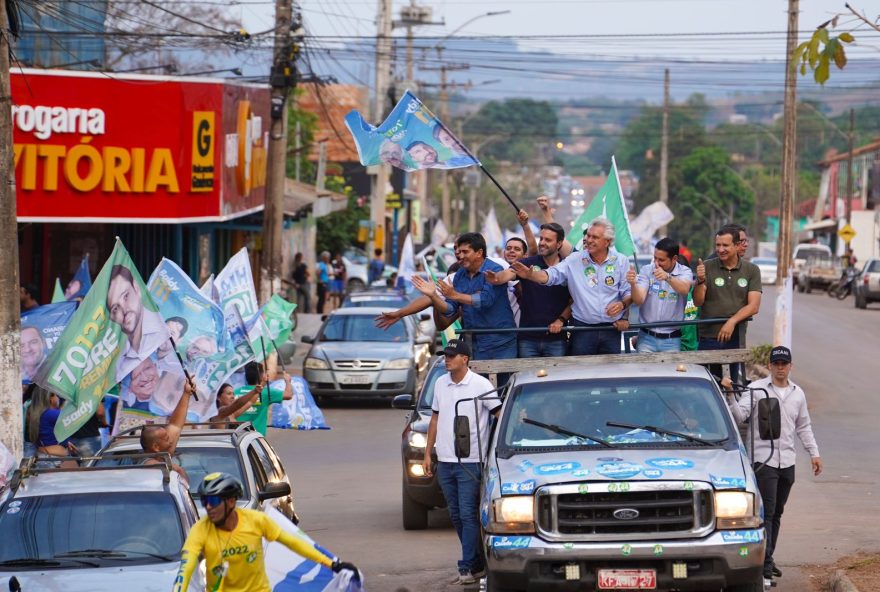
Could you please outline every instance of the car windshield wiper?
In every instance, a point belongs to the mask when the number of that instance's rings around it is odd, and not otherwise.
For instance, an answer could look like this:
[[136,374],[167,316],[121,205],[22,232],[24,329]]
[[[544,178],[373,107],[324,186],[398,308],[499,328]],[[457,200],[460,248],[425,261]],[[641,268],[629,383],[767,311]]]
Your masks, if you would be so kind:
[[45,567],[60,566],[62,562],[39,558],[19,558],[21,559],[16,559],[0,561],[0,566],[21,567],[27,567],[31,566],[38,567]]
[[72,558],[83,557],[106,558],[127,558],[131,555],[147,556],[168,561],[175,561],[178,559],[169,556],[147,552],[128,550],[89,549],[85,549],[56,554],[53,558]]
[[581,434],[553,424],[547,424],[526,417],[522,418],[522,422],[540,427],[556,433],[594,442],[608,448],[612,448],[611,444],[604,440],[597,438]]
[[606,426],[611,427],[615,427],[631,429],[639,429],[663,435],[675,436],[693,442],[708,446],[715,446],[715,443],[687,434],[649,425],[640,425],[616,422],[606,422]]

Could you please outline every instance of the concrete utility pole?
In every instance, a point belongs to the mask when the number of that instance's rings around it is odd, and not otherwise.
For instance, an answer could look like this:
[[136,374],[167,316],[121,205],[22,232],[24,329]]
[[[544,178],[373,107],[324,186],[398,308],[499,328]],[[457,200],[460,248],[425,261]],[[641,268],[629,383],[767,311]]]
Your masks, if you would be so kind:
[[261,259],[260,300],[264,302],[281,289],[283,204],[288,143],[287,126],[288,116],[287,101],[290,90],[295,87],[297,76],[295,65],[299,46],[291,33],[301,28],[299,14],[294,12],[293,0],[276,0],[276,23],[273,64],[270,74],[271,98],[267,182],[263,224],[263,238]]
[[20,310],[15,308],[15,298],[19,293],[19,268],[15,178],[14,173],[11,110],[11,94],[8,32],[9,28],[5,2],[0,2],[0,229],[0,304],[0,386],[0,441],[9,449],[16,461],[23,456],[23,428],[21,394],[20,353]]
[[797,190],[796,151],[796,125],[797,119],[796,86],[797,76],[791,60],[797,44],[799,4],[799,0],[789,0],[786,52],[786,72],[784,98],[784,120],[780,208],[780,229],[777,247],[777,308],[774,323],[774,345],[790,345],[792,316],[791,299],[791,285],[785,285],[791,282],[793,206]]
[[[670,73],[668,68],[664,70],[664,91],[662,121],[661,151],[660,156],[660,188],[659,199],[663,204],[668,204],[668,138],[670,91]],[[661,237],[666,236],[667,230],[665,225],[658,230]]]
[[[850,226],[851,222],[852,206],[851,202],[853,193],[853,163],[854,141],[854,109],[850,109],[850,122],[848,136],[849,153],[847,160],[846,195],[845,208],[846,224]],[[846,240],[846,246],[847,250],[850,246],[850,241]]]
[[[378,0],[377,13],[377,20],[375,90],[373,109],[373,123],[378,126],[385,118],[388,106],[388,92],[392,79],[392,33],[393,27],[392,0]],[[386,251],[384,237],[387,187],[390,179],[390,164],[380,164],[374,180],[370,210],[374,233],[373,248],[381,248]]]

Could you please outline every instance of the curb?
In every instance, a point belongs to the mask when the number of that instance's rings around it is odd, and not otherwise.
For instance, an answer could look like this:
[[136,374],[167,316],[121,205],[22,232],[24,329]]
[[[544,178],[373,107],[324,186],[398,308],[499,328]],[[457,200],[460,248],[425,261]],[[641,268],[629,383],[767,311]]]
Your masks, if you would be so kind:
[[859,590],[848,577],[843,570],[835,570],[829,580],[829,585],[831,592],[859,592]]

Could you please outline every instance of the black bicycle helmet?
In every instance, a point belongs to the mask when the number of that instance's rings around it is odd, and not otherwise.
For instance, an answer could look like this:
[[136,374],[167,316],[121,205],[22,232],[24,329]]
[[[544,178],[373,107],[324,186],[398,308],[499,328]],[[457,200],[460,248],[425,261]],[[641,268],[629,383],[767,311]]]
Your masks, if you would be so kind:
[[243,496],[243,486],[240,480],[228,473],[217,472],[206,475],[199,487],[198,492],[199,496],[217,495],[223,498],[233,498],[238,499]]

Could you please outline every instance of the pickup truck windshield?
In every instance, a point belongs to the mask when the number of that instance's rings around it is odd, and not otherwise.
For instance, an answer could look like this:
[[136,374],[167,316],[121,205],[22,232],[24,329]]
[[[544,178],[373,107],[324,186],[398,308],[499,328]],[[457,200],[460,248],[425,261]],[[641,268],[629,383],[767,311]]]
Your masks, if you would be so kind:
[[[0,547],[0,566],[22,560],[58,561],[57,567],[89,567],[109,561],[115,562],[128,561],[139,563],[161,563],[178,560],[184,539],[180,513],[171,494],[162,492],[104,492],[15,498],[0,508],[0,528],[4,542]],[[71,561],[72,556],[86,561]]]
[[[711,382],[702,379],[662,378],[617,378],[610,380],[579,380],[530,383],[519,386],[511,393],[502,434],[504,445],[510,449],[579,446],[601,447],[603,442],[618,447],[646,445],[701,445],[689,439],[669,434],[665,430],[712,442],[727,440],[730,434],[725,409]],[[609,427],[608,422],[660,428],[656,430]],[[535,425],[533,421],[562,428],[562,432]],[[565,431],[588,436],[598,442],[567,435]]]

